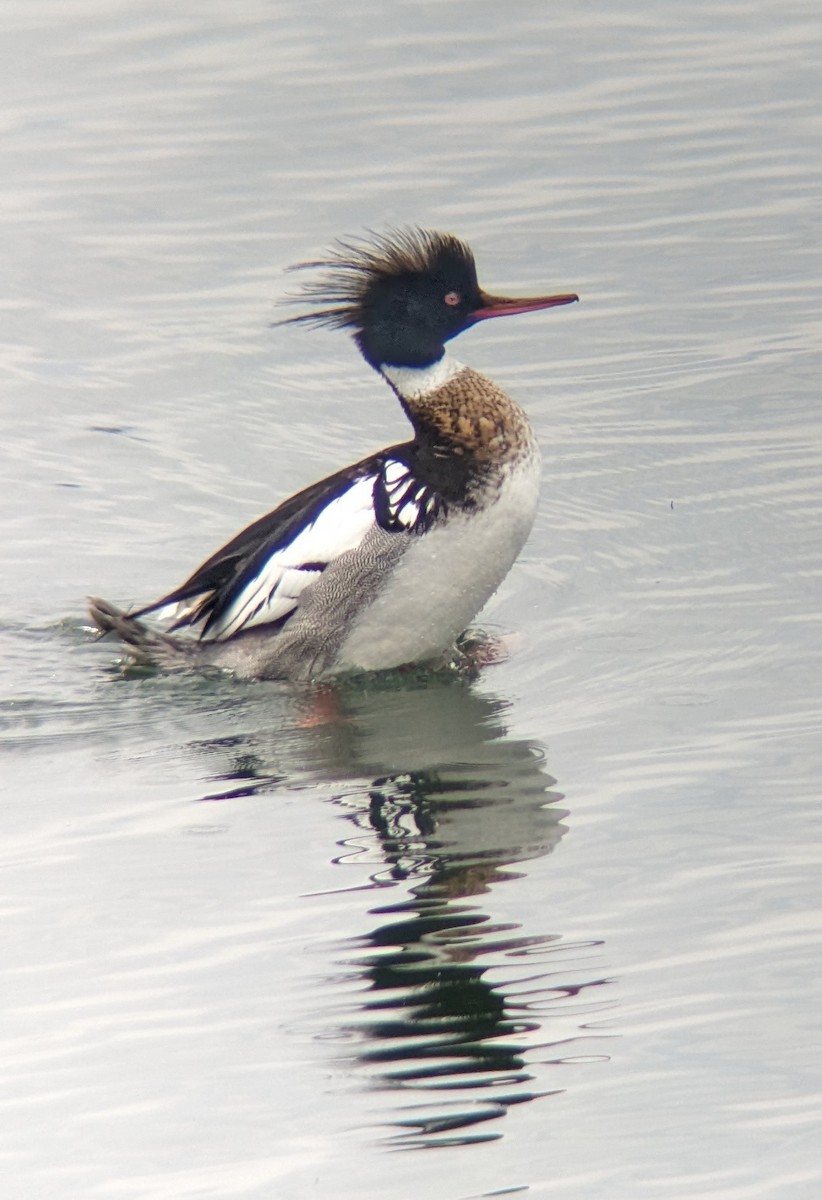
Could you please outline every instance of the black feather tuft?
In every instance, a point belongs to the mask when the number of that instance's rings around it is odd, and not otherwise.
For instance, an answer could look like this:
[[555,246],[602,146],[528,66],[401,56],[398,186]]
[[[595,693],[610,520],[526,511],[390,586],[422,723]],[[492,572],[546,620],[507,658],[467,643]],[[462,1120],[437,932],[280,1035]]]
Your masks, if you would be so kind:
[[456,236],[409,226],[380,234],[369,231],[367,238],[337,241],[327,259],[297,264],[291,270],[319,269],[326,274],[306,284],[299,295],[288,298],[287,303],[303,303],[312,306],[310,311],[286,318],[276,324],[299,323],[341,329],[363,330],[371,290],[386,280],[425,276],[451,278],[456,271],[476,283],[476,269],[471,249]]

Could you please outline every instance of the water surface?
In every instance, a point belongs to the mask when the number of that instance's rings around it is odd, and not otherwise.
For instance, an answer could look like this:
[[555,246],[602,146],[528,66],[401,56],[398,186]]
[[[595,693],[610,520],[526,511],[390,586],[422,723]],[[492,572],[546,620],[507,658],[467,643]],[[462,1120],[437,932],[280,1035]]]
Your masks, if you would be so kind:
[[[822,1080],[819,1067],[821,666],[819,86],[822,18],[809,2],[554,5],[294,4],[9,3],[5,4],[4,167],[0,196],[3,410],[0,608],[4,952],[0,1169],[8,1194],[36,1197],[385,1197],[461,1200],[492,1195],[727,1200],[819,1196]],[[404,434],[403,416],[342,335],[274,327],[290,264],[319,254],[334,236],[409,221],[466,236],[491,290],[578,290],[581,305],[472,331],[458,351],[527,406],[545,452],[544,495],[532,540],[482,622],[511,638],[511,656],[473,682],[421,676],[317,691],[120,673],[114,648],[91,640],[81,618],[88,591],[128,604],[163,593],[231,534],[300,486]]]

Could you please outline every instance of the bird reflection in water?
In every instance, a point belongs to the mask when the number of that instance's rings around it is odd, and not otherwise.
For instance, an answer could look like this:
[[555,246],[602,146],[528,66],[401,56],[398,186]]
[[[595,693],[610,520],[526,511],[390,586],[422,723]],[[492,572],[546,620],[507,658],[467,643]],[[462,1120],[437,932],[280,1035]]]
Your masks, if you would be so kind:
[[[556,933],[517,933],[521,924],[492,920],[495,887],[521,877],[511,865],[550,855],[565,831],[563,811],[537,744],[508,737],[503,721],[507,703],[477,691],[462,679],[427,675],[416,678],[387,677],[367,686],[341,685],[311,696],[303,723],[312,775],[339,784],[332,797],[355,830],[341,842],[337,863],[373,864],[371,886],[381,889],[403,886],[404,898],[370,909],[378,924],[345,947],[344,965],[365,987],[350,1018],[339,1029],[376,1090],[404,1091],[411,1105],[376,1119],[393,1127],[396,1140],[405,1147],[467,1143],[502,1136],[486,1126],[513,1106],[560,1090],[560,1065],[596,1057],[604,1034],[585,1026],[610,1006],[596,942],[571,944]],[[249,745],[235,747],[238,787],[224,796],[281,785],[288,771],[275,773],[258,740],[253,757]],[[522,917],[530,928],[543,914],[533,912],[533,901]]]

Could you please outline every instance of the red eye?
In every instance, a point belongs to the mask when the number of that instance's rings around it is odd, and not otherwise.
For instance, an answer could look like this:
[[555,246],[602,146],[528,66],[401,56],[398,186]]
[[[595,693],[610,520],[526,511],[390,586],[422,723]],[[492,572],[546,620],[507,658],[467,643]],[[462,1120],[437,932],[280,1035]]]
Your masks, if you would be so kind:
[[461,297],[459,293],[454,291],[452,291],[444,295],[444,303],[449,306],[454,307],[459,305],[461,301]]

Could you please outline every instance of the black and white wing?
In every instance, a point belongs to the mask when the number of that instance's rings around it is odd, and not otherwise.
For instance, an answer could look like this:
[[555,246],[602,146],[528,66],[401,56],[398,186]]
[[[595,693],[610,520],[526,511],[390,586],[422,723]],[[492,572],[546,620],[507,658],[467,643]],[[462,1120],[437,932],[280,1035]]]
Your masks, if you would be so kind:
[[223,641],[258,625],[281,629],[294,613],[306,588],[318,581],[327,567],[345,552],[355,550],[377,524],[389,533],[423,533],[444,509],[444,503],[431,488],[417,478],[409,461],[410,443],[374,456],[305,489],[247,528],[203,564],[183,585],[158,601],[129,615],[134,618],[174,608],[172,631],[186,627],[198,630],[200,638]]
[[438,517],[442,516],[446,509],[444,500],[429,484],[419,478],[413,467],[406,457],[387,456],[375,483],[374,502],[376,518],[381,527],[390,532],[409,532],[421,534],[427,531]]
[[213,639],[222,640],[257,625],[282,625],[298,606],[302,592],[319,579],[327,566],[344,553],[356,549],[375,524],[373,497],[375,477],[366,475],[350,484],[346,489],[327,501],[288,543],[255,556],[219,610],[212,610],[205,632]]
[[329,563],[347,550],[355,549],[375,522],[373,495],[375,480],[382,464],[382,456],[375,456],[308,487],[253,523],[202,564],[181,586],[159,600],[129,615],[135,619],[150,613],[174,617],[169,632],[187,627],[198,630],[200,637],[222,640],[253,626],[268,624],[281,628],[296,607],[305,588],[318,579]]

